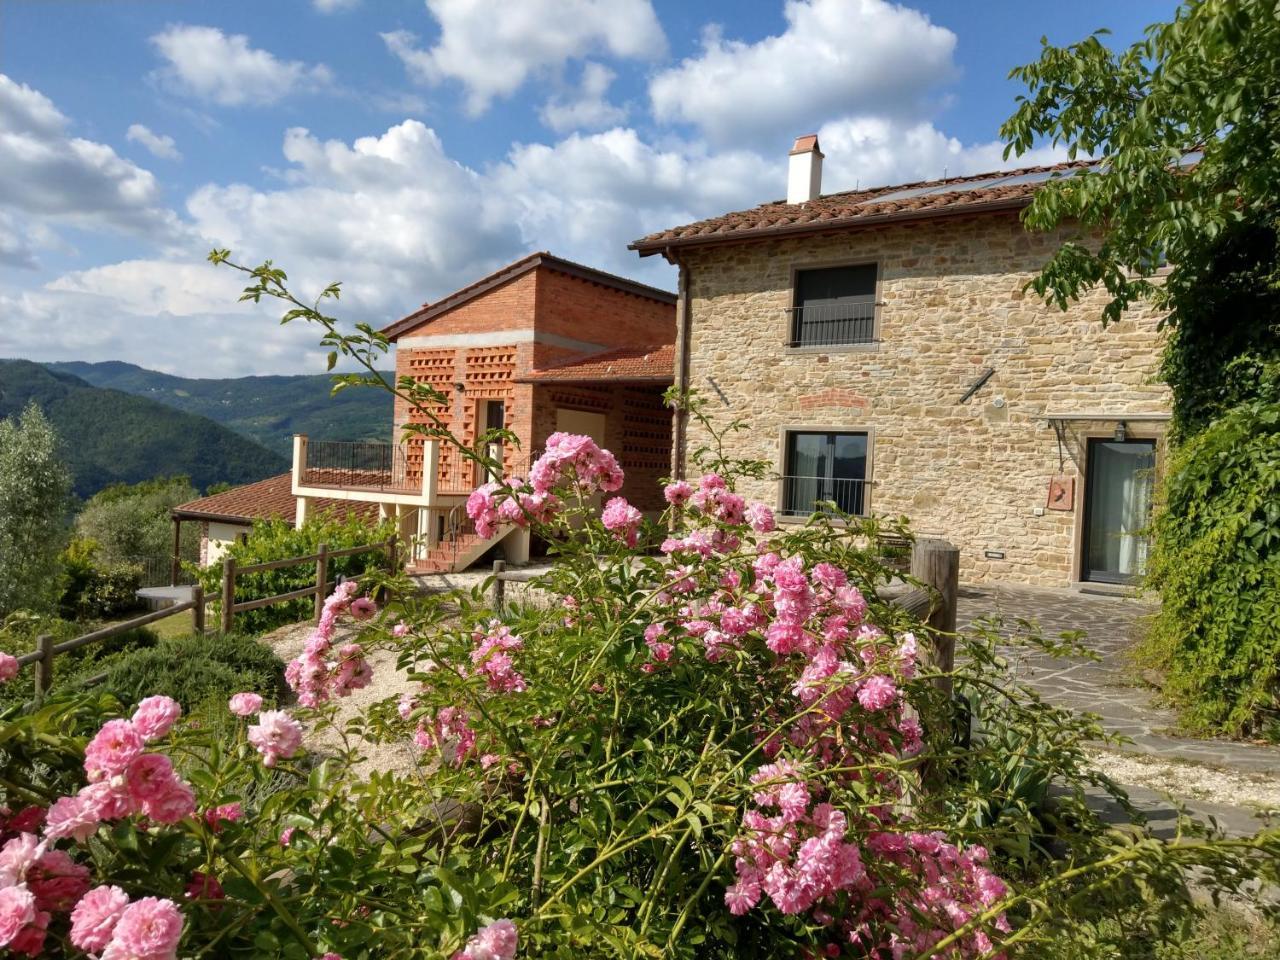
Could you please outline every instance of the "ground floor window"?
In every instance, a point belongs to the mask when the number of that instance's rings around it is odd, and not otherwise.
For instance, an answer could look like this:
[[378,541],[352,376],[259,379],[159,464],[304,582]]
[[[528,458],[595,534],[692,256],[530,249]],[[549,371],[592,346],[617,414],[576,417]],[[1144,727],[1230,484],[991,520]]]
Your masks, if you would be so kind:
[[788,516],[807,516],[823,508],[823,503],[834,503],[841,511],[852,514],[865,514],[867,505],[867,488],[868,434],[864,432],[846,432],[797,430],[788,432],[785,437],[781,498],[781,513]]

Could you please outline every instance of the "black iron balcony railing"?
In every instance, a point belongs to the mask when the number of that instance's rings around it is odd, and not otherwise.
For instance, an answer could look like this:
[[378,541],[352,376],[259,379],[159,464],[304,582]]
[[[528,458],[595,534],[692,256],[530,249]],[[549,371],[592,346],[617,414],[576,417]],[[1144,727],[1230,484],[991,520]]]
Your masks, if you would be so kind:
[[825,477],[793,476],[782,476],[781,481],[782,490],[781,505],[781,515],[795,517],[807,517],[816,512],[830,512],[829,503],[833,503],[841,512],[853,515],[865,515],[868,507],[869,481],[862,479],[844,479]]
[[800,306],[791,309],[790,347],[834,346],[875,343],[875,302],[852,302]]
[[304,486],[327,487],[342,489],[376,490],[382,492],[420,492],[421,480],[411,476],[407,466],[404,448],[399,445],[379,442],[309,441],[306,446],[305,461],[302,467],[300,481]]

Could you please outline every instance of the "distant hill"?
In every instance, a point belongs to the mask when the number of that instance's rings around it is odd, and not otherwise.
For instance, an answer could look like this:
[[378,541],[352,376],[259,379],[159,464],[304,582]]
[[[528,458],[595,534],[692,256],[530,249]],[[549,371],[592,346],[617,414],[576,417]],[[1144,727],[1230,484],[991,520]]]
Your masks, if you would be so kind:
[[216,482],[247,483],[287,471],[291,462],[283,456],[207,418],[176,410],[164,404],[123,392],[96,387],[75,376],[23,360],[0,360],[0,419],[19,413],[34,399],[58,431],[65,447],[65,458],[72,473],[75,493],[84,498],[114,482],[133,483],[160,475],[186,474],[201,491]]
[[190,379],[156,372],[124,362],[110,361],[97,363],[69,362],[43,364],[49,369],[74,375],[93,385],[152,399],[171,407],[210,418],[288,458],[292,456],[292,434],[301,433],[315,439],[342,440],[391,440],[393,409],[390,393],[366,388],[349,389],[331,397],[332,380],[326,375],[259,376],[229,379]]

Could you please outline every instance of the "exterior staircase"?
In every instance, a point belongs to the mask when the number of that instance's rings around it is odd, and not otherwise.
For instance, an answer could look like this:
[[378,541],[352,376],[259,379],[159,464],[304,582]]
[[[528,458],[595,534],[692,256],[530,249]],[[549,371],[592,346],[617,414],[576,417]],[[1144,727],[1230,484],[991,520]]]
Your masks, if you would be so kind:
[[482,539],[473,531],[457,531],[420,557],[408,564],[406,571],[412,575],[455,573],[467,568],[516,528],[510,524],[501,526],[491,539]]

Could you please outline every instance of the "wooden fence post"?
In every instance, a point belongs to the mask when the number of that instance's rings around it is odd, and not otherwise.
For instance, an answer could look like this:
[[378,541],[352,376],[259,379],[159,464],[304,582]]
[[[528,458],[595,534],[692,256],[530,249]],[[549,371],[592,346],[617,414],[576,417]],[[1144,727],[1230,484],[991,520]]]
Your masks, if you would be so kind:
[[[938,593],[928,615],[928,624],[935,631],[929,653],[931,662],[938,670],[949,673],[954,667],[954,635],[957,617],[959,566],[959,549],[947,541],[939,539],[921,539],[916,541],[911,555],[911,576]],[[938,680],[938,687],[950,695],[952,685],[949,676]]]
[[42,658],[36,663],[35,676],[35,697],[37,701],[43,700],[51,687],[53,679],[54,651],[55,640],[53,636],[45,634],[37,637],[37,650]]
[[232,632],[234,616],[236,562],[233,557],[228,556],[224,558],[223,568],[222,591],[221,631],[224,635]]
[[192,609],[193,625],[193,631],[196,636],[202,636],[205,632],[206,627],[205,618],[205,598],[202,585],[198,583],[193,586],[192,597],[194,605]]
[[328,545],[323,543],[318,546],[316,558],[316,590],[314,599],[313,620],[318,623],[322,615],[326,598],[326,591],[328,576]]
[[496,559],[493,563],[493,574],[495,578],[493,589],[493,605],[495,614],[502,616],[504,612],[505,600],[505,582],[502,575],[506,567],[505,561]]
[[397,572],[398,534],[392,534],[389,538],[386,545],[387,553],[388,572],[393,575]]

